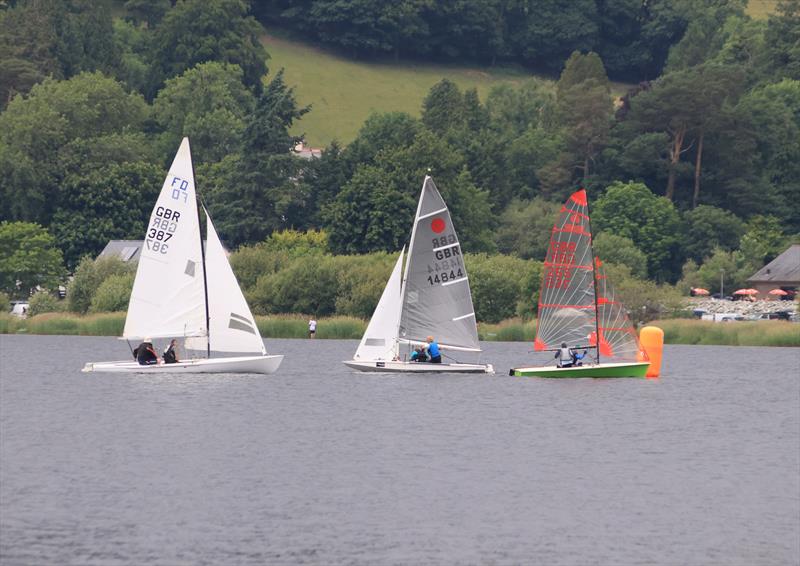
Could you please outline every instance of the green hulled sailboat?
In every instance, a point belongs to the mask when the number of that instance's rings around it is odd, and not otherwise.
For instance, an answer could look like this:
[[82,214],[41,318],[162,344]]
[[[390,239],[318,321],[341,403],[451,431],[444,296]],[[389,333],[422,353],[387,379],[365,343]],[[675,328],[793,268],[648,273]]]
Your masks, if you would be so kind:
[[584,377],[601,378],[624,377],[645,377],[649,366],[646,354],[640,344],[635,330],[623,306],[617,299],[600,260],[594,256],[587,197],[585,190],[579,190],[570,197],[562,208],[553,230],[545,264],[538,308],[538,324],[534,347],[536,352],[557,352],[563,342],[574,350],[585,350],[589,352],[580,365],[561,367],[557,365],[512,368],[509,375],[537,377]]

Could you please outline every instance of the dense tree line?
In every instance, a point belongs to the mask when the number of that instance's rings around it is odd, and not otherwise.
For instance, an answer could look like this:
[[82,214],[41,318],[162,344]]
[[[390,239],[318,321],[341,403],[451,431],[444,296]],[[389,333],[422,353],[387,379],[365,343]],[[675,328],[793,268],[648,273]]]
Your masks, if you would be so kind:
[[524,0],[511,2],[504,0],[460,0],[445,2],[425,0],[402,0],[391,2],[376,0],[272,0],[253,4],[256,15],[263,22],[288,28],[303,36],[360,56],[390,55],[394,57],[436,58],[442,60],[469,60],[487,63],[506,62],[520,63],[539,70],[558,72],[573,50],[599,52],[613,78],[631,80],[651,79],[660,75],[670,46],[679,40],[698,13],[713,4],[721,19],[728,14],[742,14],[745,2],[700,3],[689,0]]
[[[345,0],[334,2],[258,3],[255,14],[264,21],[284,20],[329,42],[362,41],[349,25],[383,33],[417,33],[420,47],[444,25],[474,39],[489,21],[499,26],[497,48],[510,49],[510,39],[562,69],[558,81],[535,79],[495,88],[485,99],[444,79],[434,86],[423,103],[419,118],[396,112],[373,114],[348,146],[332,143],[319,159],[301,160],[290,151],[300,139],[289,131],[310,109],[299,106],[281,71],[266,74],[268,56],[259,42],[260,27],[243,0],[127,0],[127,19],[113,19],[107,9],[82,0],[19,0],[0,10],[0,221],[12,245],[1,259],[4,291],[25,294],[34,284],[15,286],[10,275],[32,250],[16,253],[15,238],[29,239],[73,272],[84,256],[94,257],[110,238],[139,238],[166,169],[182,136],[192,140],[199,190],[227,246],[252,246],[285,229],[325,231],[327,253],[318,272],[341,273],[334,255],[395,252],[406,242],[423,176],[431,173],[448,203],[465,250],[535,260],[544,258],[553,219],[565,197],[579,185],[588,188],[599,253],[637,279],[710,285],[712,266],[724,265],[742,279],[776,255],[800,230],[800,51],[800,0],[785,1],[765,22],[748,18],[740,1],[668,2],[459,2],[460,10],[421,0],[392,4]],[[612,96],[608,73],[634,63],[641,56],[664,73],[637,85],[619,100]],[[257,304],[310,269],[311,264],[248,285]],[[582,6],[583,30],[594,38],[586,44],[569,44],[575,6]],[[365,53],[412,45],[411,37],[399,37],[354,50]],[[102,304],[113,304],[130,274],[117,272]],[[537,51],[555,35],[570,52]],[[419,56],[446,56],[444,42],[420,50]],[[644,32],[673,40],[648,46]],[[457,54],[452,57],[495,57],[492,51]],[[65,269],[46,270],[46,286]],[[614,37],[618,50],[602,47]]]
[[[325,232],[306,232],[278,231],[259,244],[243,246],[230,256],[231,262],[254,313],[262,315],[289,313],[304,313],[315,316],[339,315],[369,318],[379,298],[396,259],[396,253],[375,252],[358,255],[333,255],[329,253]],[[534,313],[542,272],[542,262],[500,254],[464,254],[465,264],[470,276],[473,302],[478,321],[493,323],[513,317],[529,317]],[[132,266],[116,258],[105,258],[94,261],[86,257],[79,265],[70,284],[66,305],[58,305],[49,293],[37,292],[31,299],[31,313],[68,309],[79,314],[126,310],[133,280]],[[676,308],[679,304],[676,291],[669,286],[659,286],[630,275],[630,268],[622,264],[611,267],[620,292],[637,317],[662,315],[665,308]],[[650,313],[645,311],[652,305],[659,306]]]

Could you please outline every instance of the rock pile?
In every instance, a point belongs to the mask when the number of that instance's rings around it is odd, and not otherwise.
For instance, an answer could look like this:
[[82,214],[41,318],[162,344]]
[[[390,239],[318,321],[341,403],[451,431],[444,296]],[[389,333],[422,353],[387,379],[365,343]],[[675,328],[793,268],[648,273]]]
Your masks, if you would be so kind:
[[742,300],[731,301],[700,297],[688,298],[686,304],[687,310],[703,310],[710,314],[721,313],[733,313],[747,317],[754,317],[762,314],[771,313],[782,311],[798,312],[798,301],[768,300],[758,300],[754,301]]

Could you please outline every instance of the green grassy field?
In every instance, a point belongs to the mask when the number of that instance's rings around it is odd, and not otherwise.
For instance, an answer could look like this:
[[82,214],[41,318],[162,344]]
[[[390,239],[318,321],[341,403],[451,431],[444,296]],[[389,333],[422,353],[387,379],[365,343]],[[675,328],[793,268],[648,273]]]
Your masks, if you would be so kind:
[[271,77],[283,66],[287,84],[294,86],[298,102],[302,105],[312,104],[312,109],[294,128],[293,134],[305,134],[307,142],[314,147],[323,147],[335,139],[344,144],[352,141],[366,118],[373,112],[404,111],[418,117],[423,99],[431,87],[443,78],[449,78],[463,89],[476,87],[483,101],[493,86],[504,83],[518,84],[533,76],[521,70],[504,68],[489,68],[403,63],[377,63],[352,60],[307,44],[270,34],[264,37],[263,42],[271,58],[268,62]]
[[746,11],[752,18],[766,18],[769,14],[774,13],[778,2],[778,0],[749,0]]

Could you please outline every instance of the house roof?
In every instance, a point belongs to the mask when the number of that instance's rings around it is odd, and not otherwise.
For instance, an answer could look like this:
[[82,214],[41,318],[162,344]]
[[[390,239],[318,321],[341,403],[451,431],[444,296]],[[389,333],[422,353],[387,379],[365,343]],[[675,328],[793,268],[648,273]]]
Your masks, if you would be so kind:
[[778,284],[791,285],[800,285],[800,244],[796,244],[791,246],[785,251],[769,263],[762,268],[747,280],[748,283],[762,283],[766,282]]
[[324,149],[318,148],[313,148],[304,144],[302,141],[295,146],[293,151],[295,156],[308,160],[321,157]]
[[126,262],[133,261],[138,261],[144,241],[142,240],[110,240],[97,258],[113,257],[117,257]]

